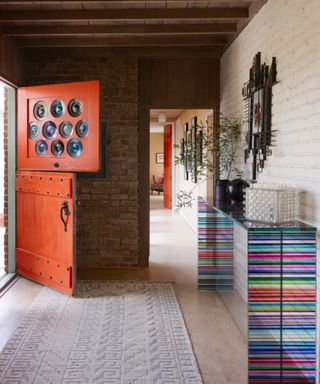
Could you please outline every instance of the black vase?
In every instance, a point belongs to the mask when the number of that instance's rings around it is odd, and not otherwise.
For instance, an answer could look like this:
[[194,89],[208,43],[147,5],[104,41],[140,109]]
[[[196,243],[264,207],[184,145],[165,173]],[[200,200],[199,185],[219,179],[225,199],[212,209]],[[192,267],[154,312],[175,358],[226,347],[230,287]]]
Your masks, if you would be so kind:
[[249,184],[244,180],[239,178],[233,180],[228,183],[228,187],[227,187],[229,194],[230,197],[233,202],[240,203],[244,201],[244,196],[245,188],[249,186]]
[[231,202],[230,195],[228,190],[229,180],[217,180],[215,186],[215,202],[220,202],[229,203]]

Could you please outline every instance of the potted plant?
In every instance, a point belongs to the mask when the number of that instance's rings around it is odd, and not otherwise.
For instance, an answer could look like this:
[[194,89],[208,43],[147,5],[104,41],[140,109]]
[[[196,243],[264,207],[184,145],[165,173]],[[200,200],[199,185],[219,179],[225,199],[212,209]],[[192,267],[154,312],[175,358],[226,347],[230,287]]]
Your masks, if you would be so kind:
[[[196,165],[193,170],[196,174],[194,178],[198,181],[190,191],[181,190],[176,194],[177,202],[176,206],[179,208],[192,206],[193,196],[194,189],[202,182],[212,179],[216,172],[218,178],[216,185],[216,191],[220,187],[220,196],[224,195],[227,196],[227,190],[230,176],[233,170],[239,175],[239,171],[232,166],[235,159],[236,144],[239,142],[241,135],[241,125],[238,118],[230,117],[225,117],[221,115],[219,121],[215,126],[214,130],[208,126],[208,121],[204,124],[201,122],[197,124],[196,147],[200,149],[195,154],[185,148],[185,144],[182,140],[179,145],[174,145],[175,148],[179,149],[178,154],[175,158],[175,164],[185,165],[195,161]],[[217,166],[212,162],[213,157],[217,157]]]
[[219,122],[216,127],[217,142],[215,148],[216,155],[218,160],[217,179],[215,186],[215,201],[229,203],[231,199],[228,188],[229,186],[231,173],[235,173],[240,178],[243,173],[233,166],[234,165],[236,150],[241,137],[241,125],[239,119],[235,117],[226,117],[221,114]]

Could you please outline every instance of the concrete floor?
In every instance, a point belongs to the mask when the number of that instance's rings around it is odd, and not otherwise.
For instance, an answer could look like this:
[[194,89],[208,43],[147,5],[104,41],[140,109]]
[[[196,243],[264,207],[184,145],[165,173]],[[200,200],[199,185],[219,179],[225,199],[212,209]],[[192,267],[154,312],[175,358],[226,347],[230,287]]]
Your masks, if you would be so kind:
[[5,227],[1,226],[3,225],[3,220],[1,217],[1,213],[0,216],[0,279],[5,275],[4,264],[4,243]]
[[[162,196],[152,196],[150,219],[151,224],[150,255],[150,269],[102,270],[93,277],[100,279],[135,279],[159,281],[172,281],[181,307],[199,365],[202,376],[205,384],[247,384],[247,346],[245,340],[233,321],[218,295],[211,291],[198,291],[196,286],[197,272],[197,242],[196,235],[177,213],[162,208]],[[42,286],[21,278],[0,298],[0,349],[1,349],[23,317],[32,301],[40,290]],[[80,277],[87,279],[92,278],[92,271],[87,273],[82,273]]]
[[156,280],[160,278],[169,280],[174,282],[175,290],[180,303],[202,376],[205,384],[247,384],[247,344],[219,297],[214,291],[198,291],[197,286],[197,236],[185,222],[178,213],[163,209],[161,200],[156,195],[151,201],[150,222],[151,226],[150,253],[150,266],[149,279]]

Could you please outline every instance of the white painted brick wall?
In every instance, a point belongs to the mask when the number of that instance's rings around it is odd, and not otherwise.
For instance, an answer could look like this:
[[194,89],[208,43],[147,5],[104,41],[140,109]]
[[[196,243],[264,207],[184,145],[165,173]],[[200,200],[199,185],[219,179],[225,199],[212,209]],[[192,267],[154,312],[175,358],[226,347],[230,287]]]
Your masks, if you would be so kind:
[[[262,62],[271,63],[272,56],[276,56],[279,83],[273,87],[273,98],[272,117],[273,129],[277,130],[275,139],[277,144],[273,149],[273,154],[267,161],[263,173],[258,176],[258,182],[284,183],[300,188],[303,192],[301,198],[301,219],[315,225],[320,229],[320,39],[320,0],[269,0],[223,55],[221,62],[221,112],[226,115],[236,115],[243,119],[243,102],[241,94],[241,88],[248,78],[254,55],[260,50],[262,55]],[[237,166],[244,169],[243,158],[243,152],[239,150]],[[318,260],[320,255],[320,240],[318,234]],[[320,279],[320,265],[318,261],[318,288]],[[320,288],[318,294],[318,309],[320,306]],[[318,315],[318,326],[320,323],[320,316]]]

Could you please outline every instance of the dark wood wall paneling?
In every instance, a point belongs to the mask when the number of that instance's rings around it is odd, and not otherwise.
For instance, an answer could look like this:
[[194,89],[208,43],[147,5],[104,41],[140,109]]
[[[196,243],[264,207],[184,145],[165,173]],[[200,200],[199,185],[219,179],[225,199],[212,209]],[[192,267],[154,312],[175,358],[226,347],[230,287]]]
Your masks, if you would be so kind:
[[140,103],[139,110],[139,202],[140,266],[148,266],[149,260],[149,233],[150,229],[149,218],[149,211],[150,207],[149,196],[149,153],[150,147],[149,136],[149,113],[150,109],[167,108],[211,108],[218,112],[219,108],[219,58],[200,58],[194,59],[190,58],[180,59],[149,59],[141,59],[139,65],[139,99]]
[[203,58],[195,59],[188,58],[184,59],[140,59],[140,104],[155,108],[160,107],[180,108],[181,107],[196,107],[203,108],[207,106],[211,106],[219,100],[218,90],[219,60],[214,58],[210,59]]
[[19,48],[14,45],[11,37],[1,35],[1,26],[0,28],[0,77],[11,83],[16,85],[21,84],[23,80],[23,76],[24,58],[23,49]]

